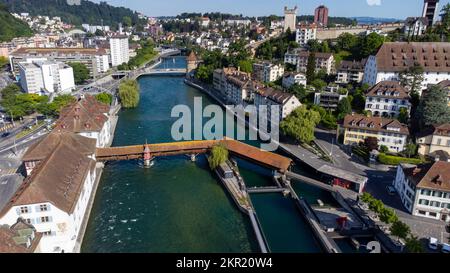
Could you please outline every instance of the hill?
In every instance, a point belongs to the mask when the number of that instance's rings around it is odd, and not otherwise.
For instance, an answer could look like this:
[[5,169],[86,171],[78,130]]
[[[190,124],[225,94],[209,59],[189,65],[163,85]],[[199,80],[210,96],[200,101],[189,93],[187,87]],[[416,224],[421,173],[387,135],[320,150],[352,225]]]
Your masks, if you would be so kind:
[[133,24],[137,23],[139,20],[137,13],[128,8],[120,7],[116,7],[109,5],[105,2],[101,2],[98,4],[90,1],[82,0],[81,1],[80,5],[69,5],[66,0],[0,0],[0,3],[5,4],[12,13],[28,13],[32,16],[40,15],[53,17],[55,16],[60,17],[64,22],[76,25],[80,25],[84,23],[99,25],[103,22],[103,24],[115,27],[121,22],[124,22],[123,17],[130,17]]
[[12,38],[26,36],[30,36],[34,33],[32,31],[26,23],[12,16],[4,5],[0,4],[0,42],[10,41]]

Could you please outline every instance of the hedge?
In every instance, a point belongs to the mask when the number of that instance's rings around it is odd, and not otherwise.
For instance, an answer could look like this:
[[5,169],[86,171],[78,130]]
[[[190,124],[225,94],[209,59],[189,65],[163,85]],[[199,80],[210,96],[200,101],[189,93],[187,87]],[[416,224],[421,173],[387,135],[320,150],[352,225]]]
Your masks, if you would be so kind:
[[423,163],[424,162],[420,159],[414,158],[406,158],[395,156],[387,155],[383,153],[380,153],[378,157],[378,161],[383,164],[388,165],[398,165],[402,163],[415,164],[415,165]]

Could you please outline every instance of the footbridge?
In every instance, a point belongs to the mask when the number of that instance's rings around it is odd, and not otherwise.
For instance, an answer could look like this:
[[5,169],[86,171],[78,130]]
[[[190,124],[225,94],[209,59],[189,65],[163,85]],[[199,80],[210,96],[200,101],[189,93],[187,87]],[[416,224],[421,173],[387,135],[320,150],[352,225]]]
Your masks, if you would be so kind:
[[292,160],[280,155],[264,151],[260,149],[232,139],[226,139],[222,140],[216,140],[194,141],[166,143],[137,145],[131,146],[104,148],[98,148],[96,151],[96,161],[114,161],[140,159],[148,160],[150,158],[165,156],[184,155],[195,155],[209,152],[213,146],[221,144],[225,146],[232,155],[236,156],[282,173],[286,173],[291,165]]

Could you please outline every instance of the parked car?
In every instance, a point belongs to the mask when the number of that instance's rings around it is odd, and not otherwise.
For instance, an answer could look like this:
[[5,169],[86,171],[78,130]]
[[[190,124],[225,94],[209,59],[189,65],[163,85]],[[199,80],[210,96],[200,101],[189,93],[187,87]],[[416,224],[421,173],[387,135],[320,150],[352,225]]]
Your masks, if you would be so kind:
[[437,250],[438,248],[438,239],[437,239],[433,237],[429,237],[428,240],[428,247],[433,250]]
[[389,195],[395,195],[396,191],[394,187],[390,186],[387,186],[386,189]]
[[444,253],[448,254],[449,252],[450,254],[450,245],[448,244],[444,244],[446,243],[442,244],[441,252]]
[[8,132],[6,132],[2,134],[1,137],[4,138],[9,136],[11,134]]

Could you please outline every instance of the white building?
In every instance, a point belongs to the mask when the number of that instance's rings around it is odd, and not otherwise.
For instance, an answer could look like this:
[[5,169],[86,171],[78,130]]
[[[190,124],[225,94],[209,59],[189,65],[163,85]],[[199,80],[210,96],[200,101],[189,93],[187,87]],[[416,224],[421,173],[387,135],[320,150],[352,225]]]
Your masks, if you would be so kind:
[[271,62],[265,61],[267,62],[254,63],[253,66],[253,74],[254,78],[258,81],[265,82],[272,82],[277,80],[283,76],[284,72],[284,67],[283,65],[279,65],[273,64]]
[[208,27],[211,21],[210,20],[208,17],[203,17],[200,19],[200,23],[202,27]]
[[244,105],[244,101],[249,100],[251,92],[249,90],[252,82],[249,74],[237,71],[239,72],[235,72],[231,75],[226,76],[226,87],[225,92],[228,102],[237,105]]
[[61,114],[55,126],[56,129],[77,134],[89,138],[95,139],[98,147],[104,147],[111,143],[112,137],[112,126],[109,114],[110,107],[108,105],[98,102],[93,96],[87,95],[76,103],[68,106],[61,110]]
[[54,62],[41,60],[39,61],[35,61],[19,64],[20,82],[22,89],[27,93],[41,94],[56,93],[69,93],[76,88],[75,87],[73,68],[60,62]]
[[112,66],[115,67],[120,65],[124,63],[128,63],[129,61],[129,45],[128,36],[124,35],[117,35],[110,38],[110,42],[111,60]]
[[396,120],[379,117],[367,117],[363,115],[347,115],[344,119],[343,123],[339,126],[338,132],[344,136],[344,145],[350,145],[348,146],[356,145],[364,141],[366,138],[371,137],[377,138],[379,147],[386,146],[390,152],[396,153],[404,151],[409,134],[408,127]]
[[422,90],[427,88],[429,84],[437,84],[445,80],[450,80],[450,43],[441,43],[429,42],[418,43],[397,42],[393,43],[384,43],[375,56],[370,56],[366,64],[365,69],[363,82],[372,86],[382,81],[398,81],[400,73],[416,64],[420,65],[424,70],[424,80],[422,83]]
[[431,126],[431,127],[421,131],[417,137],[417,141],[416,141],[419,146],[418,153],[425,156],[429,156],[436,157],[436,154],[450,155],[450,125],[448,122],[447,124],[437,125]]
[[399,195],[405,208],[413,215],[425,217],[443,221],[450,222],[450,162],[439,161],[435,163],[420,165],[416,166],[407,164],[402,164],[398,166],[395,180],[393,184]]
[[306,87],[307,83],[307,81],[306,76],[302,73],[297,73],[291,72],[289,73],[285,73],[282,80],[282,85],[283,87],[288,89],[295,84],[301,85],[305,87]]
[[303,24],[296,28],[296,41],[299,45],[304,46],[311,40],[316,40],[317,36],[317,26],[314,24],[305,25]]
[[95,162],[92,158],[96,152],[93,148],[90,158],[79,152],[77,147],[63,143],[59,143],[33,172],[24,182],[25,187],[19,188],[8,204],[0,213],[0,224],[13,225],[20,216],[28,223],[33,225],[43,236],[39,244],[40,251],[46,253],[75,252],[80,244],[79,240],[82,230],[87,220],[85,216],[88,204],[91,197],[96,175]]
[[[262,87],[254,91],[254,104],[258,110],[260,106],[267,106],[267,110],[268,118],[271,122],[278,122],[284,119],[296,109],[302,105],[298,99],[294,95],[284,92],[276,90],[272,88]],[[272,115],[271,106],[279,106],[279,120],[272,120]]]
[[[310,55],[309,51],[294,50],[285,54],[284,62],[297,66],[297,71],[305,73],[307,70],[308,59]],[[315,64],[316,72],[323,70],[328,74],[334,73],[335,69],[335,60],[333,54],[329,53],[315,53]]]
[[374,116],[378,116],[389,117],[393,118],[398,116],[402,108],[405,108],[409,115],[411,108],[410,97],[406,89],[401,86],[399,82],[387,81],[382,81],[373,87],[369,89],[366,95],[366,101],[365,110],[369,112]]
[[366,61],[366,59],[363,60],[359,62],[357,61],[344,61],[346,60],[341,61],[338,68],[337,69],[337,78],[336,83],[342,84],[355,83],[361,83],[363,79],[364,73],[364,68]]
[[426,31],[428,25],[428,21],[427,18],[423,17],[408,17],[405,22],[404,28],[403,30],[406,37],[410,37],[410,38],[414,37],[418,37],[424,35]]

